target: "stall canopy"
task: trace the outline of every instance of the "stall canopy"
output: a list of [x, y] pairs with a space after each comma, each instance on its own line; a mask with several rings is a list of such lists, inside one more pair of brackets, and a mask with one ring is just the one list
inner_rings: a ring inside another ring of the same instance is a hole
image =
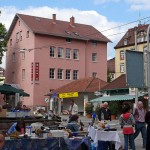
[[[96, 102], [109, 101], [120, 101], [129, 100], [133, 100], [135, 97], [135, 95], [115, 95], [113, 96], [105, 96], [94, 99], [89, 101], [92, 102]], [[141, 96], [143, 95], [139, 95], [139, 97]]]
[[25, 92], [21, 89], [17, 89], [17, 88], [10, 86], [12, 85], [6, 84], [2, 84], [4, 85], [0, 85], [0, 93], [3, 94], [12, 94], [19, 93], [20, 96], [27, 96], [25, 97], [31, 96], [29, 94]]

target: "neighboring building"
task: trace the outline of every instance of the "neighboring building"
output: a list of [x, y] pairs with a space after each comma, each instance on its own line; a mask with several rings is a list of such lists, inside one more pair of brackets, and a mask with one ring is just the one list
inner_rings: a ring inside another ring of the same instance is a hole
[[115, 78], [115, 58], [113, 58], [107, 61], [107, 62], [108, 76], [107, 74], [109, 81], [110, 79], [110, 82], [114, 80]]
[[[87, 102], [92, 99], [97, 97], [99, 96], [95, 94], [96, 91], [100, 91], [101, 89], [102, 88], [108, 84], [108, 83], [98, 78], [94, 77], [87, 77], [85, 78], [79, 79], [70, 83], [66, 84], [63, 86], [57, 89], [56, 89], [52, 92], [46, 95], [52, 96], [51, 97], [51, 105], [49, 106], [52, 106], [53, 100], [53, 94], [56, 93], [57, 93], [57, 95], [61, 93], [67, 93], [78, 92], [78, 97], [70, 98], [63, 98], [63, 108], [64, 110], [68, 110], [70, 103], [70, 99], [74, 99], [75, 102], [78, 106], [79, 112], [84, 112], [84, 107]], [[52, 110], [52, 107], [51, 108]]]
[[6, 55], [6, 82], [8, 83], [19, 84], [21, 88], [31, 95], [29, 98], [24, 98], [24, 103], [29, 106], [33, 107], [46, 105], [45, 100], [44, 102], [45, 96], [44, 95], [50, 91], [78, 79], [86, 77], [97, 77], [107, 82], [107, 44], [110, 40], [103, 35], [97, 30], [93, 26], [75, 23], [75, 18], [73, 17], [70, 18], [70, 22], [61, 21], [56, 19], [56, 14], [53, 14], [52, 19], [43, 18], [39, 17], [20, 14], [16, 14], [8, 32], [8, 39]]
[[128, 29], [128, 30], [125, 34], [117, 44], [115, 47], [115, 53], [116, 51], [115, 58], [115, 66], [116, 78], [120, 76], [121, 74], [125, 74], [126, 72], [125, 67], [126, 69], [125, 63], [126, 65], [125, 58], [125, 54], [126, 50], [133, 50], [134, 52], [135, 48], [135, 37], [137, 37], [136, 42], [137, 40], [137, 51], [142, 51], [147, 48], [147, 32], [148, 24], [143, 25], [139, 24], [138, 27]]
[[5, 72], [4, 68], [0, 67], [0, 83], [3, 84], [5, 80]]

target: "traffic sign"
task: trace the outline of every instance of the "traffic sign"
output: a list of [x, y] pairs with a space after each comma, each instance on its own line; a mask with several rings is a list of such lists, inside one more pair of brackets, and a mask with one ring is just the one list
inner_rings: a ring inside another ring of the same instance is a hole
[[49, 98], [46, 98], [44, 99], [47, 104], [49, 102]]

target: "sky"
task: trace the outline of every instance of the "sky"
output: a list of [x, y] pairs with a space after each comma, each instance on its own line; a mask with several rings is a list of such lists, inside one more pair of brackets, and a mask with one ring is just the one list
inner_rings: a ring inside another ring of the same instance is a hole
[[[75, 22], [85, 24], [91, 25], [108, 37], [112, 42], [108, 44], [107, 59], [113, 58], [115, 56], [115, 52], [114, 47], [129, 28], [133, 28], [139, 24], [139, 18], [142, 24], [146, 23], [150, 23], [150, 0], [0, 0], [0, 7], [1, 13], [0, 18], [0, 22], [4, 24], [7, 30], [8, 30], [16, 13], [26, 14], [36, 16], [48, 18], [52, 19], [52, 14], [56, 14], [56, 18], [59, 20], [69, 21], [72, 16], [76, 17], [75, 18]], [[3, 58], [3, 62], [0, 66], [5, 68], [5, 55]]]

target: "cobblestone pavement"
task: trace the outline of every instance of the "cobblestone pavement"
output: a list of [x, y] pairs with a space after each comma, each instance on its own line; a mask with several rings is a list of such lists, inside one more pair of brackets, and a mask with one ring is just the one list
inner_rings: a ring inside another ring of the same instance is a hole
[[[115, 123], [117, 128], [117, 130], [119, 134], [122, 145], [123, 145], [124, 142], [123, 141], [124, 138], [123, 137], [122, 131], [120, 127], [119, 122], [118, 120], [114, 120], [110, 122], [113, 124]], [[81, 120], [84, 124], [85, 125], [84, 128], [85, 126], [84, 130], [87, 130], [88, 128], [89, 123], [93, 120], [91, 118], [83, 117], [85, 116], [80, 116], [79, 118], [79, 122]], [[145, 150], [142, 148], [142, 141], [141, 132], [139, 135], [135, 140], [136, 150], [143, 150], [141, 149]], [[67, 115], [62, 115], [62, 117], [61, 115], [62, 119], [67, 119], [68, 121], [69, 116]]]

